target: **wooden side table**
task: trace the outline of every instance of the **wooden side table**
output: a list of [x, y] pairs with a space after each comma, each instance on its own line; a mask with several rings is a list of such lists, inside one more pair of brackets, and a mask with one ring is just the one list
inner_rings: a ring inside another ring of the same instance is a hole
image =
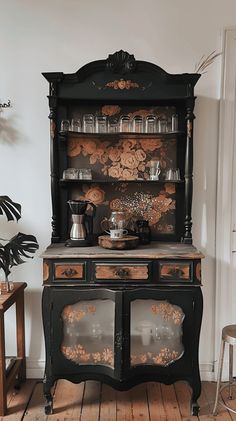
[[[26, 377], [25, 343], [24, 309], [24, 290], [27, 285], [26, 283], [14, 282], [14, 290], [7, 294], [0, 295], [0, 416], [4, 416], [7, 409], [7, 391], [17, 377], [17, 384], [24, 381]], [[6, 375], [5, 358], [5, 342], [4, 319], [5, 311], [11, 307], [15, 302], [16, 306], [16, 325], [17, 347], [17, 355], [14, 364]]]

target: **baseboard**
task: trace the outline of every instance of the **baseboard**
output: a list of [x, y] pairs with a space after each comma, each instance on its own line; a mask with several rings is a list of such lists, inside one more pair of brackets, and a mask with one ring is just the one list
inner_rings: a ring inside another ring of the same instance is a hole
[[[44, 374], [44, 370], [45, 362], [44, 360], [33, 360], [27, 359], [27, 378], [31, 379], [35, 379], [35, 378], [39, 379], [43, 378]], [[215, 381], [215, 374], [213, 370], [214, 368], [213, 364], [200, 364], [200, 368], [201, 380], [204, 381]]]
[[26, 377], [29, 379], [42, 379], [44, 375], [45, 361], [46, 360], [32, 360], [27, 358], [26, 361]]
[[204, 381], [215, 381], [215, 378], [214, 367], [213, 363], [203, 363], [201, 364], [200, 365], [200, 372], [201, 380]]

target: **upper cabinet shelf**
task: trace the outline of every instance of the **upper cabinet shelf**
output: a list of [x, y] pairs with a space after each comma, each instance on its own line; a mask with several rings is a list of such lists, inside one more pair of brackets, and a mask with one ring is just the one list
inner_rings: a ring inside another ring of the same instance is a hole
[[179, 184], [184, 183], [184, 180], [167, 180], [163, 179], [159, 180], [154, 180], [146, 179], [148, 180], [136, 179], [131, 180], [115, 179], [60, 179], [60, 184], [66, 186], [66, 185], [83, 184], [100, 184], [121, 183], [151, 183], [156, 184], [161, 183], [159, 184], [168, 183], [172, 183]]
[[127, 132], [107, 133], [94, 133], [66, 131], [67, 132], [60, 131], [59, 133], [61, 140], [65, 140], [69, 137], [78, 138], [83, 138], [86, 136], [90, 138], [102, 138], [111, 139], [116, 138], [114, 139], [123, 138], [130, 138], [128, 139], [135, 138], [151, 138], [156, 137], [164, 139], [172, 138], [178, 136], [182, 136], [186, 133], [183, 131], [172, 132], [144, 133]]

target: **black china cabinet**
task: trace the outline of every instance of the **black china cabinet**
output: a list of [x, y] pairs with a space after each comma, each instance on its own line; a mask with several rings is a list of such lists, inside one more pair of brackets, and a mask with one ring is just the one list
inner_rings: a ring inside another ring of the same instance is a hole
[[[199, 409], [197, 401], [201, 391], [198, 356], [198, 350], [202, 313], [201, 270], [201, 260], [204, 256], [192, 245], [192, 220], [191, 216], [192, 198], [194, 88], [200, 76], [196, 74], [171, 75], [152, 63], [135, 60], [134, 56], [120, 50], [105, 60], [91, 62], [73, 74], [55, 73], [43, 73], [50, 86], [49, 94], [51, 145], [52, 237], [52, 243], [43, 254], [43, 274], [44, 286], [42, 307], [46, 349], [46, 362], [44, 382], [44, 392], [46, 400], [45, 413], [53, 412], [52, 386], [57, 379], [63, 378], [76, 383], [86, 380], [97, 380], [109, 384], [119, 390], [126, 390], [139, 383], [146, 381], [155, 381], [170, 384], [180, 380], [187, 381], [192, 389], [191, 413], [197, 416]], [[116, 250], [99, 247], [96, 239], [102, 234], [101, 221], [113, 211], [120, 211], [132, 214], [133, 218], [148, 220], [152, 239], [149, 245], [141, 245], [131, 250]], [[65, 242], [70, 237], [71, 217], [67, 201], [85, 199], [96, 205], [96, 212], [93, 222], [93, 244], [86, 247], [66, 247]], [[105, 130], [89, 130], [89, 119], [93, 118], [98, 121], [100, 117], [110, 128]], [[89, 171], [90, 177], [65, 177], [67, 169]], [[149, 179], [152, 160], [159, 160], [159, 174], [155, 179]], [[125, 130], [126, 119], [132, 121], [133, 129]], [[178, 173], [176, 178], [168, 176], [174, 168]], [[153, 115], [155, 119], [156, 131], [151, 128]], [[143, 125], [140, 131], [139, 122], [133, 122], [137, 116]], [[81, 124], [87, 117], [87, 126]], [[144, 128], [149, 123], [150, 131]]]

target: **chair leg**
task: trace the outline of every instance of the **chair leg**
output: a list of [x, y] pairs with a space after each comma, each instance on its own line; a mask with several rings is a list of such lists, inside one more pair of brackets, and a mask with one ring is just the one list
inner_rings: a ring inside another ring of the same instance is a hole
[[232, 399], [232, 392], [233, 376], [233, 345], [230, 344], [229, 347], [229, 399]]
[[223, 339], [221, 342], [220, 358], [219, 361], [218, 372], [217, 385], [215, 401], [213, 411], [213, 415], [214, 417], [217, 413], [217, 409], [219, 396], [221, 381], [223, 365], [224, 354], [225, 346], [225, 342]]

